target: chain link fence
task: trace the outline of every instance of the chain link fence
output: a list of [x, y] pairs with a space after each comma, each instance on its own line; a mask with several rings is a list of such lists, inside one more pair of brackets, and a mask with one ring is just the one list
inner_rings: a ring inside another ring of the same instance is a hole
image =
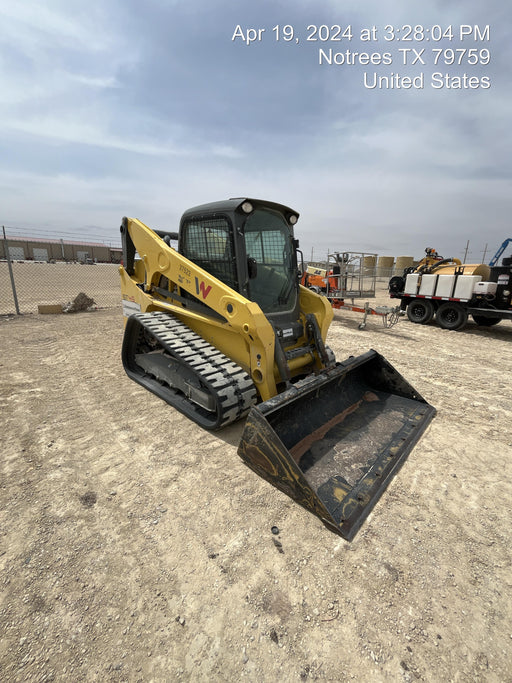
[[[65, 306], [81, 293], [94, 300], [95, 304], [98, 308], [116, 307], [121, 305], [119, 265], [115, 263], [97, 263], [90, 259], [74, 261], [55, 260], [53, 253], [46, 253], [50, 260], [35, 260], [35, 246], [31, 251], [34, 260], [20, 259], [16, 258], [16, 248], [10, 247], [4, 231], [0, 239], [0, 315], [39, 313], [39, 306]], [[373, 293], [375, 289], [375, 283], [386, 283], [393, 274], [402, 274], [404, 266], [412, 265], [413, 261], [411, 257], [391, 257], [361, 254], [359, 269], [366, 279], [370, 278], [373, 282]], [[333, 265], [328, 258], [325, 262], [312, 262], [307, 265], [323, 268], [324, 278], [332, 269]], [[71, 246], [61, 240], [53, 240], [53, 247], [57, 249], [57, 257]], [[107, 247], [101, 247], [105, 252], [102, 256], [109, 259], [113, 251]], [[74, 251], [71, 258], [77, 258]], [[369, 291], [364, 295], [370, 295]]]
[[121, 249], [104, 243], [57, 239], [48, 235], [28, 238], [18, 235], [24, 230], [19, 228], [8, 228], [10, 235], [6, 236], [6, 228], [2, 226], [0, 236], [0, 315], [40, 313], [40, 306], [51, 307], [43, 312], [58, 312], [59, 307], [65, 307], [80, 294], [84, 294], [99, 308], [116, 307], [121, 305], [119, 266]]
[[[65, 305], [76, 298], [80, 292], [93, 299], [98, 308], [116, 307], [121, 305], [119, 264], [87, 264], [59, 262], [55, 263], [24, 261], [12, 261], [2, 260], [0, 264], [0, 315], [38, 313], [39, 306], [56, 305]], [[380, 269], [368, 269], [365, 273], [365, 277], [370, 277], [378, 283], [387, 282], [394, 271], [390, 268], [387, 273]]]
[[98, 308], [121, 306], [119, 266], [115, 264], [87, 264], [58, 262], [54, 263], [25, 261], [21, 262], [0, 261], [0, 315], [20, 313], [38, 313], [38, 305], [64, 305], [76, 298], [79, 293], [84, 293], [93, 300]]

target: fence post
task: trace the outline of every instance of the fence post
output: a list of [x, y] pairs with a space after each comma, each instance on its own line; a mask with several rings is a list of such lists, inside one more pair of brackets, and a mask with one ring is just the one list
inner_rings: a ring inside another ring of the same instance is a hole
[[5, 254], [7, 259], [10, 278], [15, 307], [17, 315], [20, 315], [19, 307], [15, 285], [11, 260], [9, 250], [8, 244], [5, 231], [5, 226], [2, 226], [3, 231], [3, 235]]

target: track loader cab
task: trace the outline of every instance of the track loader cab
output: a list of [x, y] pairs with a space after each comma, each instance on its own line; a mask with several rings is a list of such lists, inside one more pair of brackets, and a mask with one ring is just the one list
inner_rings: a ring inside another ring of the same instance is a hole
[[280, 204], [249, 199], [231, 199], [190, 208], [183, 214], [180, 224], [178, 250], [185, 257], [251, 301], [256, 302], [280, 336], [300, 338], [302, 327], [299, 322], [299, 283], [296, 250], [299, 242], [294, 239], [293, 228], [300, 214]]

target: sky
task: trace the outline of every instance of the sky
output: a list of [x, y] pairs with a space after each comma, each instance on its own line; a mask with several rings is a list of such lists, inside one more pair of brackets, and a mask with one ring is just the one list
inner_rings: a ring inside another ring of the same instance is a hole
[[12, 234], [90, 239], [119, 243], [119, 226], [123, 215], [136, 217], [155, 229], [177, 230], [181, 214], [189, 207], [230, 197], [254, 197], [282, 203], [301, 213], [295, 230], [306, 259], [320, 260], [330, 251], [352, 251], [421, 258], [426, 247], [472, 262], [488, 261], [506, 237], [512, 237], [511, 136], [512, 115], [510, 6], [501, 0], [368, 1], [342, 0], [144, 0], [23, 0], [0, 0], [0, 223]]

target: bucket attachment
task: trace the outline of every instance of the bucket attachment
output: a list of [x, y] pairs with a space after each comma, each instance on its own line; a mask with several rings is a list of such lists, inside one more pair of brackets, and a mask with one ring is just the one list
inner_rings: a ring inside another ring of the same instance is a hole
[[301, 381], [277, 396], [252, 408], [247, 419], [238, 450], [239, 455], [250, 468], [318, 517], [327, 527], [347, 540], [351, 540], [435, 414], [435, 409], [425, 401], [383, 356], [372, 350], [360, 356], [349, 359], [331, 369]]

